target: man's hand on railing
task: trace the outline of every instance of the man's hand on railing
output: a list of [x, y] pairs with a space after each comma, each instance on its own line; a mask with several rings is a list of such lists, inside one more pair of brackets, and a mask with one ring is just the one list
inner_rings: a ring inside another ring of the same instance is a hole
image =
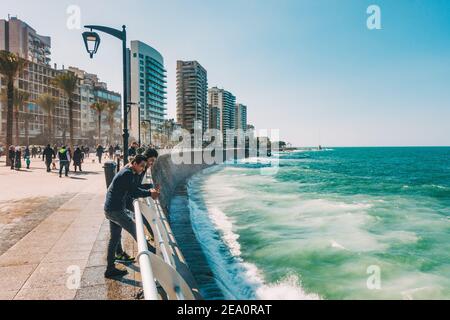
[[150, 189], [150, 194], [152, 199], [154, 200], [158, 200], [160, 196], [160, 191], [156, 189]]

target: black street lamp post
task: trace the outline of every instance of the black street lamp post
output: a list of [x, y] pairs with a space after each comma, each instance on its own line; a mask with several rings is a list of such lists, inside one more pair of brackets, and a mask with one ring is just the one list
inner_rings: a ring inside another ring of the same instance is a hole
[[123, 146], [124, 164], [128, 164], [128, 141], [129, 137], [128, 124], [128, 114], [127, 110], [129, 102], [128, 101], [128, 85], [127, 62], [127, 44], [126, 25], [122, 26], [122, 31], [115, 29], [103, 26], [91, 25], [87, 25], [84, 27], [91, 30], [83, 33], [83, 38], [85, 43], [86, 49], [92, 58], [97, 51], [99, 47], [100, 43], [100, 38], [98, 34], [92, 31], [97, 30], [106, 33], [115, 37], [122, 41], [123, 59], [123, 129]]

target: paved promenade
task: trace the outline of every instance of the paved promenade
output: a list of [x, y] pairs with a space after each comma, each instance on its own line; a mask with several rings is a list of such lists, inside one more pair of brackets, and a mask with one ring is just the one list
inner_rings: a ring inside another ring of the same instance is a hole
[[[21, 299], [82, 299], [135, 299], [140, 287], [138, 269], [136, 265], [129, 266], [129, 276], [119, 282], [104, 279], [103, 274], [106, 263], [106, 247], [108, 239], [109, 226], [104, 218], [103, 207], [106, 188], [102, 165], [92, 162], [92, 158], [85, 161], [83, 173], [70, 172], [70, 177], [59, 178], [57, 172], [47, 173], [41, 159], [33, 159], [30, 170], [12, 171], [4, 165], [4, 156], [0, 161], [0, 179], [1, 183], [0, 206], [0, 300]], [[124, 236], [125, 248], [130, 254], [134, 253], [135, 245], [129, 236]]]

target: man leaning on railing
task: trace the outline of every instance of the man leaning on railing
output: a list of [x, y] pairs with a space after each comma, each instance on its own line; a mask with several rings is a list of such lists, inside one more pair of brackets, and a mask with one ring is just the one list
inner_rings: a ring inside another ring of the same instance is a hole
[[[145, 168], [141, 174], [137, 174], [134, 176], [135, 182], [139, 188], [147, 190], [152, 189], [156, 189], [159, 193], [160, 188], [157, 184], [156, 188], [152, 183], [144, 183], [144, 180], [147, 175], [147, 172], [151, 170], [158, 157], [158, 153], [155, 149], [149, 148], [142, 154], [146, 159], [146, 164]], [[115, 261], [120, 263], [127, 264], [133, 263], [135, 260], [135, 258], [127, 253], [123, 249], [121, 242], [121, 236], [120, 234], [116, 254]], [[126, 203], [126, 209], [134, 213], [134, 208], [133, 203], [135, 199], [131, 196], [128, 196]], [[150, 235], [150, 237], [154, 239], [153, 231], [148, 221], [144, 219], [144, 224], [146, 228]], [[126, 165], [130, 167], [130, 164]]]
[[138, 154], [132, 161], [130, 166], [124, 167], [114, 178], [107, 192], [104, 209], [106, 217], [110, 222], [110, 238], [107, 253], [107, 268], [105, 272], [105, 278], [111, 278], [122, 277], [126, 275], [128, 271], [115, 268], [115, 256], [117, 251], [117, 247], [121, 239], [120, 235], [123, 227], [137, 242], [136, 230], [136, 226], [133, 220], [133, 213], [126, 208], [127, 197], [136, 198], [146, 198], [150, 196], [155, 200], [159, 198], [160, 191], [153, 189], [145, 189], [136, 184], [136, 175], [140, 175], [145, 169], [147, 161], [146, 157]]

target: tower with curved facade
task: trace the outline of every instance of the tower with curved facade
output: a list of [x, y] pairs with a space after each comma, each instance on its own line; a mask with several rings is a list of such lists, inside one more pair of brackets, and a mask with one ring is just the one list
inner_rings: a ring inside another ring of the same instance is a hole
[[139, 118], [141, 121], [151, 121], [151, 128], [153, 133], [159, 132], [162, 128], [166, 115], [166, 96], [167, 88], [166, 73], [163, 56], [157, 50], [146, 44], [140, 41], [131, 41], [130, 52], [130, 102], [137, 105], [131, 105], [130, 121], [129, 125], [131, 138], [139, 139]]

